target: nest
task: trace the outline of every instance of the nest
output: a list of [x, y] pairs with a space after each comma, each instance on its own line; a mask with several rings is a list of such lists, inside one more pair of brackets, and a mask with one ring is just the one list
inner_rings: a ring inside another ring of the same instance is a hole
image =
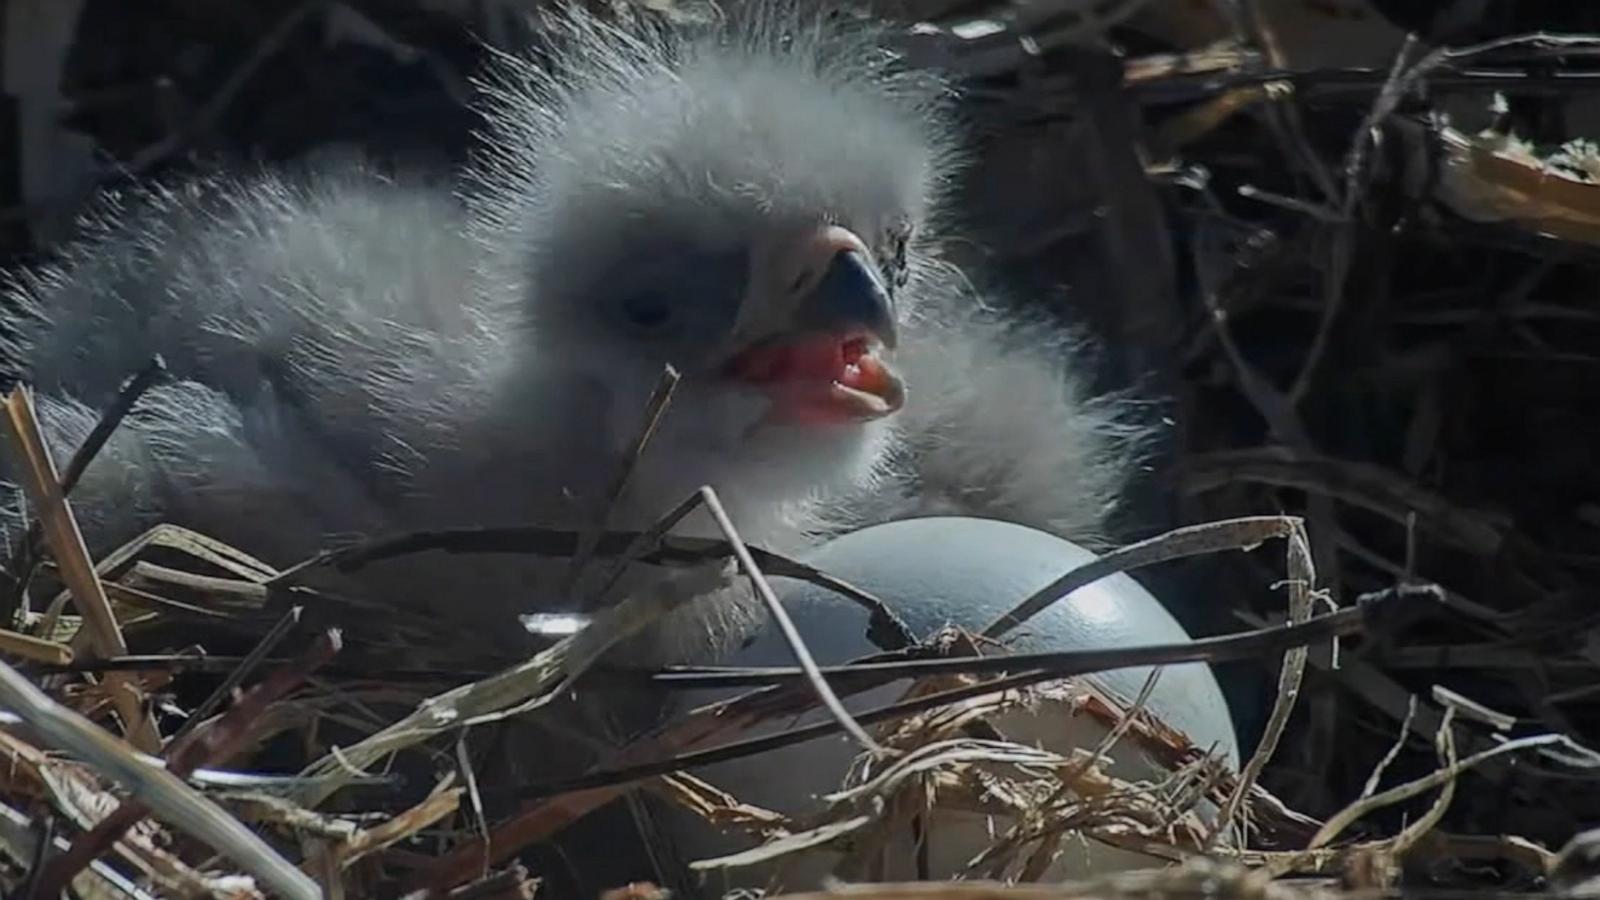
[[[547, 849], [640, 797], [686, 809], [760, 846], [698, 868], [777, 864], [828, 848], [865, 879], [891, 837], [958, 813], [990, 816], [993, 837], [959, 882], [852, 887], [859, 895], [1315, 897], [1423, 884], [1471, 888], [1581, 887], [1593, 852], [1583, 838], [1552, 854], [1600, 811], [1593, 773], [1595, 507], [1593, 381], [1600, 164], [1570, 101], [1592, 81], [1600, 42], [1539, 32], [1551, 23], [1507, 14], [1466, 35], [1390, 18], [1389, 4], [1060, 2], [1040, 4], [934, 3], [902, 48], [912, 57], [964, 72], [985, 140], [966, 203], [977, 235], [1024, 284], [1076, 286], [1065, 304], [1109, 337], [1109, 369], [1154, 375], [1182, 426], [1150, 488], [1191, 525], [1117, 550], [1019, 606], [1019, 616], [1108, 573], [1154, 565], [1216, 597], [1194, 646], [996, 658], [970, 633], [911, 647], [888, 609], [865, 594], [887, 656], [875, 666], [752, 672], [615, 672], [600, 663], [604, 650], [663, 615], [667, 601], [625, 601], [531, 658], [496, 658], [447, 627], [324, 591], [311, 576], [427, 549], [569, 556], [598, 566], [623, 557], [671, 567], [729, 560], [757, 583], [774, 573], [847, 587], [799, 563], [743, 546], [731, 522], [724, 541], [535, 530], [409, 535], [330, 553], [283, 571], [200, 534], [165, 525], [98, 561], [87, 554], [71, 517], [71, 484], [158, 371], [137, 374], [70, 465], [57, 472], [23, 389], [7, 398], [4, 438], [40, 521], [27, 537], [46, 602], [25, 605], [15, 585], [0, 642], [0, 880], [7, 896], [401, 896], [580, 896]], [[114, 171], [85, 166], [82, 188], [183, 166], [190, 154], [286, 157], [335, 137], [393, 157], [458, 155], [467, 131], [423, 149], [391, 139], [396, 121], [469, 121], [456, 104], [477, 35], [513, 40], [508, 7], [363, 1], [337, 5], [260, 3], [225, 23], [188, 9], [67, 11], [51, 59], [74, 113], [60, 124], [122, 162]], [[584, 773], [531, 786], [498, 781], [462, 737], [553, 714], [580, 678], [645, 696], [693, 685], [766, 687], [713, 709], [687, 713], [608, 751]], [[874, 684], [910, 678], [914, 686], [893, 706], [824, 722], [875, 748], [816, 817], [802, 821], [746, 804], [685, 770], [803, 737], [750, 733]], [[1070, 679], [1102, 668], [1182, 660], [1245, 660], [1264, 684], [1255, 753], [1234, 773], [1142, 709], [1142, 697], [1109, 697]], [[991, 723], [1011, 711], [1044, 706], [1097, 716], [1108, 739], [1067, 753], [1016, 744]], [[1085, 839], [1147, 855], [1153, 868], [1080, 884], [1033, 883], [1066, 845]], [[21, 177], [8, 247], [18, 258], [84, 199], [85, 190], [47, 191]], [[1134, 783], [1109, 774], [1106, 762], [1130, 746], [1160, 759], [1171, 777]], [[386, 105], [352, 70], [411, 78], [405, 103]], [[661, 886], [617, 884], [612, 897], [656, 897]], [[330, 52], [316, 22], [347, 36]], [[156, 35], [141, 53], [115, 36]]]

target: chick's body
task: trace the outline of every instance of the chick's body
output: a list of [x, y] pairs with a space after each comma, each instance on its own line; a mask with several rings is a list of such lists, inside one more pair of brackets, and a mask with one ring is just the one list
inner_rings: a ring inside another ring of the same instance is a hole
[[[51, 265], [13, 273], [16, 347], [57, 453], [76, 447], [120, 382], [159, 352], [172, 375], [143, 398], [72, 498], [92, 549], [101, 554], [161, 520], [197, 528], [282, 566], [339, 538], [471, 525], [589, 525], [667, 364], [684, 373], [675, 398], [609, 521], [616, 528], [642, 528], [703, 483], [716, 487], [749, 541], [793, 552], [821, 534], [921, 512], [963, 512], [1011, 519], [1082, 539], [1098, 531], [1129, 467], [1119, 410], [1083, 394], [1058, 333], [1008, 324], [983, 311], [936, 259], [938, 204], [953, 158], [942, 85], [874, 49], [870, 35], [767, 8], [718, 26], [608, 25], [577, 11], [556, 18], [549, 64], [502, 58], [485, 78], [485, 145], [459, 183], [382, 178], [358, 167], [202, 180], [105, 199], [82, 240]], [[437, 565], [391, 567], [379, 586], [459, 610], [463, 594], [494, 617], [558, 605], [552, 564], [500, 560], [427, 580]], [[833, 368], [802, 372], [798, 347], [820, 347]], [[15, 536], [25, 511], [13, 490], [5, 524]], [[679, 529], [711, 534], [703, 517]]]

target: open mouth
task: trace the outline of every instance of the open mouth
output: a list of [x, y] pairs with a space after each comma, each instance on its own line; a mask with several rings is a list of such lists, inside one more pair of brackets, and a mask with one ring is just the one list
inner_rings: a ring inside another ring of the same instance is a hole
[[835, 424], [870, 421], [892, 414], [904, 404], [904, 387], [901, 380], [883, 360], [874, 355], [880, 343], [874, 335], [865, 331], [842, 334], [808, 333], [760, 342], [736, 354], [723, 369], [728, 377], [756, 386], [772, 397], [773, 405], [765, 421], [769, 423], [802, 424]]

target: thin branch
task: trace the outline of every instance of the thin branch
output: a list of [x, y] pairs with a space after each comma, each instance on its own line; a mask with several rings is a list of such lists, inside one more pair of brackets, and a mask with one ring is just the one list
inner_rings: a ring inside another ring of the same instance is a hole
[[659, 549], [663, 538], [684, 519], [703, 504], [703, 496], [697, 492], [684, 500], [644, 531], [638, 534], [616, 557], [612, 565], [593, 594], [580, 608], [593, 609], [602, 605], [633, 564]]
[[982, 633], [984, 637], [997, 638], [1024, 623], [1044, 609], [1078, 589], [1113, 574], [1135, 568], [1186, 557], [1229, 550], [1250, 549], [1269, 539], [1286, 537], [1294, 531], [1299, 520], [1282, 516], [1242, 518], [1182, 527], [1108, 553], [1067, 573], [1024, 600], [986, 626]]
[[[1319, 633], [1324, 639], [1369, 632], [1377, 605], [1364, 605], [1315, 616], [1296, 626], [1279, 626], [1167, 644], [968, 657], [875, 661], [878, 657], [843, 665], [818, 667], [829, 684], [856, 692], [901, 679], [1039, 671], [1063, 677], [1124, 668], [1191, 662], [1219, 663], [1280, 648], [1285, 627], [1308, 629], [1300, 634]], [[658, 684], [696, 690], [761, 687], [800, 682], [807, 678], [805, 671], [795, 667], [709, 668], [676, 668], [657, 673], [632, 673]], [[1390, 595], [1376, 598], [1372, 603], [1388, 603]]]
[[[57, 565], [83, 619], [93, 648], [98, 655], [115, 656], [127, 653], [126, 643], [84, 542], [83, 536], [62, 490], [54, 460], [38, 422], [30, 390], [20, 385], [5, 399], [3, 414], [4, 436], [19, 468], [24, 490], [37, 514]], [[161, 736], [144, 709], [143, 699], [136, 683], [123, 675], [111, 675], [104, 682], [133, 745], [146, 752], [155, 752], [161, 746]]]
[[[348, 573], [377, 562], [425, 552], [504, 554], [569, 557], [575, 553], [583, 535], [574, 531], [533, 526], [497, 528], [468, 528], [413, 532], [371, 540], [337, 550], [322, 552], [289, 568], [267, 583], [269, 587], [295, 586], [307, 570], [329, 567]], [[646, 532], [610, 531], [600, 534], [593, 550], [595, 555], [669, 567], [685, 567], [732, 558], [732, 547], [726, 540], [663, 535], [663, 529], [692, 510], [681, 505]], [[869, 632], [879, 647], [893, 650], [916, 642], [913, 633], [883, 600], [864, 590], [801, 561], [752, 546], [748, 550], [766, 574], [802, 580], [835, 591], [865, 609], [871, 617]], [[698, 496], [684, 503], [699, 504]]]
[[[1262, 736], [1254, 753], [1243, 768], [1235, 788], [1206, 836], [1205, 846], [1210, 847], [1237, 816], [1263, 770], [1274, 754], [1287, 726], [1298, 696], [1309, 654], [1305, 644], [1286, 650], [1280, 669], [1277, 695]], [[1289, 598], [1288, 613], [1290, 625], [1311, 621], [1316, 574], [1308, 539], [1302, 524], [1296, 520], [1289, 535], [1286, 556], [1286, 582]]]
[[[282, 668], [243, 696], [227, 714], [204, 730], [173, 741], [168, 745], [167, 770], [179, 778], [187, 778], [205, 763], [225, 760], [235, 752], [250, 733], [251, 726], [269, 704], [279, 699], [304, 681], [309, 674], [338, 651], [339, 641], [336, 631], [321, 636], [293, 665]], [[130, 829], [151, 813], [151, 806], [136, 798], [124, 802], [90, 829], [77, 837], [67, 852], [51, 861], [41, 881], [46, 896], [57, 896], [72, 879], [92, 861], [106, 852]]]
[[[1049, 669], [1039, 669], [885, 705], [852, 715], [855, 721], [864, 726], [901, 718], [930, 709], [1048, 681], [1114, 669], [1206, 661], [1212, 662], [1255, 657], [1362, 631], [1374, 617], [1384, 618], [1387, 600], [1381, 600], [1353, 615], [1354, 609], [1317, 617], [1303, 623], [1184, 643], [1055, 654]], [[570, 780], [520, 789], [519, 797], [549, 797], [568, 792], [610, 786], [763, 753], [838, 732], [838, 723], [828, 720], [779, 733], [625, 767], [594, 772]], [[778, 695], [746, 695], [775, 701]], [[931, 667], [946, 661], [932, 660], [919, 664]], [[871, 685], [852, 686], [851, 694]], [[721, 709], [744, 698], [717, 705]], [[784, 705], [785, 712], [794, 712], [792, 705]]]
[[94, 766], [99, 773], [116, 781], [168, 823], [225, 854], [247, 872], [291, 900], [322, 900], [320, 888], [248, 829], [241, 822], [168, 771], [147, 765], [120, 741], [74, 711], [54, 701], [9, 665], [0, 662], [0, 704], [11, 710], [48, 741], [52, 749], [68, 751]]
[[1417, 712], [1417, 697], [1413, 694], [1408, 699], [1407, 712], [1394, 742], [1385, 754], [1374, 767], [1368, 778], [1358, 799], [1362, 799], [1372, 796], [1377, 790], [1383, 775], [1390, 765], [1395, 761], [1406, 744]]
[[173, 741], [182, 740], [187, 736], [227, 700], [237, 688], [265, 662], [300, 621], [302, 608], [296, 605], [271, 628], [207, 698], [195, 709], [188, 719], [174, 734]]
[[[166, 372], [165, 360], [158, 354], [143, 368], [125, 381], [68, 462], [60, 477], [61, 492], [69, 497], [87, 469], [138, 401]], [[0, 607], [0, 622], [14, 622], [17, 612], [22, 606], [26, 591], [44, 550], [43, 537], [40, 522], [34, 519], [29, 525], [13, 564], [15, 583]]]
[[699, 492], [706, 507], [729, 542], [735, 556], [792, 652], [821, 703], [843, 730], [861, 746], [876, 756], [881, 756], [886, 752], [852, 718], [849, 712], [827, 684], [801, 635], [740, 537], [714, 489], [706, 485]]
[[680, 374], [669, 364], [664, 370], [646, 405], [644, 418], [633, 440], [625, 451], [612, 481], [608, 487], [591, 528], [585, 531], [570, 561], [563, 593], [569, 596], [573, 594], [601, 536], [606, 531], [611, 513], [624, 491], [669, 405], [680, 380]]

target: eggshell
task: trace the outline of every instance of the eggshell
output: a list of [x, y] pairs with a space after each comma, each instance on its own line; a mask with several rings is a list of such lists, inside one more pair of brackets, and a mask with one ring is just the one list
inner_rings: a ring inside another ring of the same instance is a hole
[[[953, 624], [975, 632], [1063, 574], [1096, 558], [1090, 551], [1048, 533], [1000, 521], [959, 517], [902, 520], [846, 534], [815, 550], [806, 561], [885, 600], [919, 638]], [[1017, 653], [1179, 642], [1192, 639], [1156, 598], [1130, 577], [1120, 573], [1074, 591], [1011, 632], [1004, 640]], [[819, 796], [836, 791], [860, 748], [846, 737], [834, 736], [699, 769], [694, 773], [746, 803], [797, 816], [823, 809]], [[1145, 708], [1236, 769], [1240, 754], [1231, 718], [1221, 691], [1208, 665], [1195, 663], [1165, 668]], [[857, 603], [830, 590], [795, 580], [775, 578], [773, 582], [816, 660], [825, 666], [881, 652], [867, 637], [868, 613]], [[1051, 704], [1036, 710], [1011, 709], [991, 721], [1010, 739], [1067, 755], [1075, 748], [1093, 749], [1107, 732], [1106, 722], [1085, 712], [1071, 713], [1065, 705]], [[936, 878], [952, 877], [992, 841], [990, 820], [974, 813], [940, 811], [927, 833], [930, 874]], [[1050, 880], [1160, 864], [1150, 857], [1085, 840], [1069, 841], [1045, 877]], [[754, 845], [748, 836], [720, 834], [701, 820], [674, 811], [665, 821], [680, 851], [691, 859], [719, 856]], [[722, 664], [741, 666], [788, 666], [795, 660], [778, 630], [768, 624]], [[1113, 749], [1109, 774], [1132, 780], [1159, 780], [1167, 770], [1127, 739]], [[787, 864], [783, 881], [789, 889], [817, 888], [839, 858], [835, 853], [810, 851], [805, 859]], [[1138, 694], [1151, 669], [1133, 668], [1085, 676], [1089, 683], [1128, 702]], [[915, 845], [908, 833], [895, 839], [884, 855], [888, 880], [916, 878]], [[771, 872], [770, 863], [754, 867], [708, 872], [707, 892], [762, 884]], [[847, 698], [850, 710], [868, 709], [899, 698], [909, 681]], [[717, 700], [736, 692], [704, 692], [690, 702]], [[797, 720], [807, 724], [825, 716], [816, 711]], [[798, 723], [784, 722], [766, 730], [780, 730]]]

